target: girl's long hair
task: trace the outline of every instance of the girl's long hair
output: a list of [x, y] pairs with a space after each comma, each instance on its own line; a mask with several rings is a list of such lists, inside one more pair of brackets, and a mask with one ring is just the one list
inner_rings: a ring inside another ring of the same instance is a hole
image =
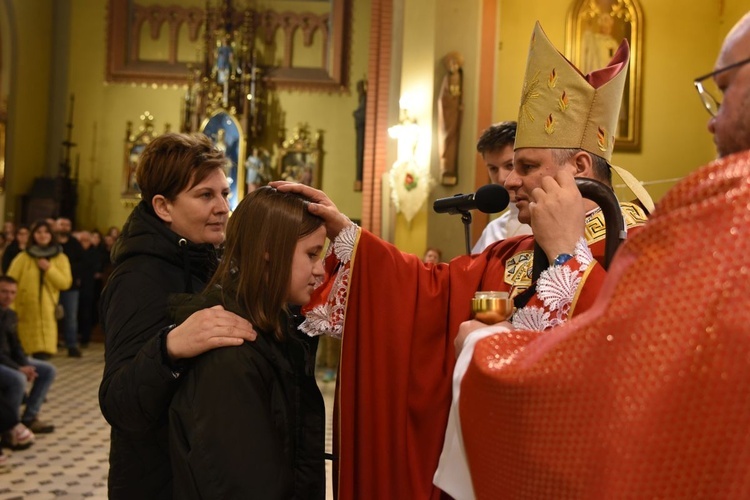
[[291, 278], [291, 265], [298, 240], [312, 233], [324, 224], [324, 220], [309, 213], [307, 206], [309, 200], [297, 194], [282, 192], [267, 186], [258, 189], [243, 199], [229, 219], [226, 240], [222, 260], [207, 288], [207, 292], [217, 285], [221, 287], [223, 294], [229, 294], [244, 309], [246, 317], [256, 329], [275, 334], [278, 339], [283, 339], [282, 320]]

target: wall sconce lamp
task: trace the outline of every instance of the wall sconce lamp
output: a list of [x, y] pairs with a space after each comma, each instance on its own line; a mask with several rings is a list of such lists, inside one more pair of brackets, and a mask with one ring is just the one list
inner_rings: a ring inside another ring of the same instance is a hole
[[410, 101], [409, 97], [405, 95], [400, 99], [399, 104], [400, 108], [399, 115], [399, 124], [389, 127], [388, 132], [390, 137], [399, 141], [399, 158], [403, 158], [402, 152], [408, 152], [407, 156], [413, 156], [417, 146], [420, 130], [417, 120], [409, 111], [409, 107]]
[[[399, 123], [388, 129], [389, 136], [397, 141], [397, 158], [389, 171], [389, 183], [391, 191], [391, 198], [398, 213], [402, 213], [407, 221], [411, 221], [416, 214], [424, 205], [434, 182], [429, 173], [429, 161], [420, 161], [418, 155], [417, 148], [422, 130], [412, 112], [420, 104], [406, 94], [399, 100]], [[423, 145], [429, 143], [428, 139], [423, 141]]]

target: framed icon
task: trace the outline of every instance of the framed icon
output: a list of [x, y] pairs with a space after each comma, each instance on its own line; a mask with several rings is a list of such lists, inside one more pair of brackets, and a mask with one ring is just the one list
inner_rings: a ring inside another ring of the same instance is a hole
[[641, 95], [641, 62], [643, 55], [643, 16], [638, 0], [575, 0], [569, 13], [566, 35], [566, 55], [584, 74], [605, 67], [612, 57], [623, 39], [627, 39], [630, 45], [631, 55], [617, 130], [615, 134], [615, 151], [636, 151], [640, 149]]

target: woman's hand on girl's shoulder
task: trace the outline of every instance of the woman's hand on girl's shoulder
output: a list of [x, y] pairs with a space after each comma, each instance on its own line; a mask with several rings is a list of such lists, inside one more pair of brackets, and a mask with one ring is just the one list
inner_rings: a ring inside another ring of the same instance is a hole
[[172, 360], [191, 358], [213, 349], [220, 347], [241, 345], [245, 341], [254, 341], [257, 335], [252, 326], [247, 320], [225, 309], [220, 305], [212, 307], [200, 310], [192, 314], [180, 325], [171, 330], [167, 335], [166, 342], [167, 353]]

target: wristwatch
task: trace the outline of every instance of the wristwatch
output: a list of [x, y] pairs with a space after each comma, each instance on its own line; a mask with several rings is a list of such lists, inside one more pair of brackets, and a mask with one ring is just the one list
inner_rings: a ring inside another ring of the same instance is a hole
[[560, 266], [567, 262], [568, 261], [573, 258], [573, 255], [566, 253], [560, 253], [554, 260], [553, 265], [556, 266]]

